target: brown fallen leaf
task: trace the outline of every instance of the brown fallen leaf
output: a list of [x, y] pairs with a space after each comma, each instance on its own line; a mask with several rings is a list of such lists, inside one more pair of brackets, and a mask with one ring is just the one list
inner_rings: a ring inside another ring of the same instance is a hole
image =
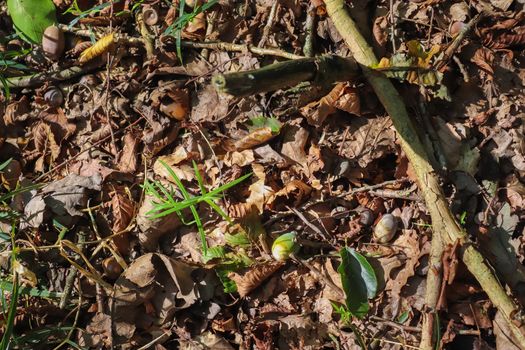
[[138, 168], [138, 152], [139, 138], [134, 132], [129, 132], [124, 135], [123, 140], [123, 147], [121, 152], [119, 153], [117, 161], [117, 167], [120, 171], [135, 174]]
[[[112, 213], [113, 215], [113, 224], [112, 229], [113, 233], [119, 233], [123, 231], [127, 228], [135, 214], [135, 202], [127, 195], [125, 190], [119, 187], [113, 194], [111, 202]], [[114, 237], [113, 240], [118, 250], [122, 254], [127, 255], [129, 251], [129, 242], [128, 233], [126, 232]]]
[[233, 272], [228, 275], [229, 279], [230, 278], [236, 283], [238, 292], [241, 297], [244, 297], [257, 287], [268, 278], [282, 266], [284, 265], [284, 262], [273, 261], [250, 267], [245, 273], [239, 273]]
[[270, 127], [261, 127], [263, 128], [258, 128], [250, 132], [239, 140], [235, 141], [235, 146], [239, 151], [252, 148], [256, 146], [260, 145], [272, 139], [275, 135]]

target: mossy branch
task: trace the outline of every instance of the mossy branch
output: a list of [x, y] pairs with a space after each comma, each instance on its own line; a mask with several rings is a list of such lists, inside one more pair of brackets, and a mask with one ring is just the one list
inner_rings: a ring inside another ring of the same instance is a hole
[[327, 11], [337, 29], [344, 39], [357, 62], [361, 65], [364, 74], [391, 118], [400, 138], [402, 148], [414, 169], [429, 212], [431, 216], [434, 235], [440, 235], [445, 243], [452, 244], [458, 240], [460, 247], [460, 255], [468, 270], [473, 274], [489, 297], [493, 304], [502, 312], [520, 347], [525, 349], [525, 336], [523, 330], [522, 322], [516, 317], [520, 315], [520, 308], [507, 294], [494, 275], [483, 257], [472, 244], [467, 235], [458, 224], [450, 210], [448, 203], [440, 186], [438, 177], [433, 168], [400, 96], [389, 79], [372, 71], [369, 67], [377, 63], [377, 59], [372, 50], [345, 9], [343, 0], [325, 0]]
[[361, 73], [358, 65], [354, 59], [328, 55], [314, 58], [304, 58], [275, 63], [258, 69], [224, 74], [218, 74], [213, 77], [212, 82], [218, 92], [227, 93], [239, 97], [252, 95], [258, 93], [273, 91], [284, 88], [294, 86], [305, 81], [311, 81], [323, 85], [328, 85], [338, 81], [345, 81], [357, 78]]

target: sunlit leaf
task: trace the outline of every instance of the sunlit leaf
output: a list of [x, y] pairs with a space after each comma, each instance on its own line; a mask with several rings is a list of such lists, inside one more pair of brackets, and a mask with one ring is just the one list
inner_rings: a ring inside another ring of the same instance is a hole
[[342, 262], [338, 269], [341, 279], [346, 298], [346, 304], [350, 312], [355, 316], [362, 319], [367, 313], [369, 309], [368, 299], [373, 298], [377, 291], [377, 279], [374, 271], [372, 267], [368, 262], [365, 257], [358, 253], [353, 249], [346, 247], [340, 250]]
[[7, 0], [8, 9], [16, 30], [22, 34], [24, 38], [34, 43], [41, 43], [43, 34], [46, 28], [56, 23], [56, 18], [55, 7], [52, 0]]

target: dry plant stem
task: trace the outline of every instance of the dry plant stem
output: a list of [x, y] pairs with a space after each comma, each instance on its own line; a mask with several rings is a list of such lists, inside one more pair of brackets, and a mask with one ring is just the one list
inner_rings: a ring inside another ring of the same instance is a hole
[[[207, 26], [206, 31], [205, 38], [207, 38], [211, 36], [215, 28], [215, 23], [218, 13], [217, 11], [212, 11], [207, 17]], [[209, 50], [204, 48], [201, 52], [201, 56], [205, 59], [207, 60], [209, 56]]]
[[58, 82], [68, 80], [76, 77], [97, 68], [102, 63], [98, 62], [98, 64], [93, 64], [82, 66], [74, 66], [63, 70], [52, 72], [39, 73], [31, 75], [16, 77], [10, 77], [6, 78], [6, 83], [9, 88], [21, 88], [34, 87], [42, 85], [47, 82]]
[[[292, 60], [297, 59], [304, 58], [304, 56], [293, 54], [279, 49], [267, 48], [261, 48], [251, 45], [236, 44], [225, 42], [197, 42], [182, 40], [180, 45], [184, 47], [215, 50], [219, 50], [237, 52], [250, 52], [259, 55], [266, 55], [280, 57]], [[145, 45], [143, 38], [140, 38], [118, 35], [117, 42], [133, 45]], [[67, 25], [60, 25], [58, 27], [67, 32], [73, 33], [80, 36], [90, 38], [91, 32], [87, 30], [82, 30], [68, 27]], [[104, 35], [100, 35], [96, 37], [99, 38]]]
[[471, 31], [474, 27], [481, 19], [484, 15], [482, 12], [470, 20], [465, 26], [458, 34], [444, 52], [444, 56], [436, 66], [436, 69], [439, 69], [446, 65], [455, 53], [459, 47], [463, 40]]
[[139, 12], [136, 19], [137, 23], [139, 26], [140, 32], [144, 42], [144, 46], [146, 51], [146, 55], [148, 59], [152, 58], [154, 55], [154, 45], [148, 28], [143, 19], [143, 15], [142, 12]]
[[260, 55], [267, 55], [281, 57], [292, 60], [297, 59], [304, 58], [304, 56], [294, 54], [281, 50], [277, 49], [263, 48], [256, 47], [252, 45], [248, 45], [236, 44], [224, 42], [200, 42], [182, 41], [180, 45], [184, 47], [197, 48], [205, 48], [215, 50], [220, 50], [236, 52], [249, 52]]
[[307, 16], [305, 26], [305, 31], [306, 35], [305, 38], [305, 42], [303, 46], [303, 52], [306, 57], [313, 57], [314, 55], [315, 34], [316, 30], [316, 10], [315, 5], [311, 4], [307, 12]]
[[489, 297], [492, 302], [503, 314], [520, 347], [525, 349], [525, 336], [523, 330], [513, 323], [515, 313], [521, 309], [507, 294], [494, 275], [482, 256], [473, 245], [466, 234], [459, 226], [450, 210], [448, 203], [442, 191], [438, 177], [431, 165], [422, 143], [419, 138], [400, 96], [391, 82], [387, 78], [372, 71], [369, 67], [378, 62], [370, 46], [360, 33], [355, 23], [351, 18], [345, 8], [343, 0], [325, 0], [327, 11], [335, 26], [343, 37], [357, 62], [361, 64], [364, 73], [393, 122], [400, 139], [402, 148], [412, 165], [418, 178], [421, 191], [424, 195], [425, 201], [432, 220], [434, 235], [440, 235], [444, 242], [451, 244], [458, 240], [460, 244], [460, 255], [468, 270], [473, 274]]
[[[65, 281], [65, 284], [62, 296], [61, 297], [59, 305], [60, 309], [65, 309], [72, 290], [75, 279], [77, 275], [78, 270], [75, 266], [71, 266]], [[87, 233], [80, 231], [78, 234], [78, 242], [80, 246], [84, 243], [86, 239]], [[76, 255], [75, 260], [79, 265], [81, 262], [81, 257]]]
[[263, 33], [261, 39], [258, 44], [257, 46], [260, 48], [264, 47], [268, 38], [270, 32], [273, 26], [278, 7], [279, 7], [279, 0], [274, 0], [274, 2], [271, 7], [267, 22], [263, 30]]
[[442, 256], [444, 251], [444, 247], [442, 237], [440, 234], [433, 234], [429, 262], [429, 268], [427, 274], [425, 299], [426, 313], [423, 314], [423, 319], [421, 340], [420, 347], [423, 350], [432, 350], [435, 343], [433, 327], [435, 323], [437, 310], [436, 309], [440, 294], [443, 274], [442, 273]]

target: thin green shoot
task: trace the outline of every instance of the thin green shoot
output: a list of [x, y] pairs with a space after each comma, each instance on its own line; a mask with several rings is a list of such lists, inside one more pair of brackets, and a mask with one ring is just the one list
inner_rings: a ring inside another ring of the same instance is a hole
[[82, 11], [79, 6], [77, 0], [74, 0], [71, 5], [63, 14], [72, 14], [78, 16], [68, 24], [68, 28], [71, 28], [82, 19], [92, 14], [100, 12], [107, 7], [120, 2], [120, 0], [109, 1], [95, 6], [87, 10]]
[[[5, 291], [10, 292], [11, 297], [10, 302], [7, 318], [3, 317], [6, 321], [4, 328], [4, 333], [1, 340], [0, 345], [0, 350], [6, 350], [10, 348], [11, 340], [13, 334], [14, 322], [16, 315], [19, 296], [19, 292], [18, 275], [13, 268], [13, 277], [12, 288], [9, 290], [5, 290], [0, 288], [0, 293], [3, 295]], [[16, 260], [16, 253], [14, 237], [15, 232], [14, 225], [12, 225], [11, 237], [13, 248], [11, 254], [11, 266], [15, 266]], [[5, 299], [2, 297], [3, 304], [5, 303]]]
[[352, 329], [352, 330], [356, 337], [356, 339], [360, 347], [365, 350], [367, 349], [366, 343], [362, 334], [356, 326], [352, 322], [352, 316], [353, 318], [352, 312], [348, 309], [346, 305], [336, 303], [331, 301], [331, 303], [335, 313], [336, 313], [340, 316], [340, 320], [342, 324]]
[[[161, 182], [144, 180], [143, 187], [147, 195], [154, 197], [154, 208], [147, 213], [150, 219], [157, 219], [171, 214], [175, 212], [185, 225], [196, 225], [201, 239], [203, 255], [207, 257], [208, 249], [204, 228], [197, 209], [199, 204], [205, 203], [213, 209], [218, 214], [229, 223], [232, 221], [216, 202], [220, 199], [224, 192], [237, 185], [252, 175], [247, 174], [236, 179], [226, 184], [220, 186], [210, 191], [206, 189], [202, 176], [199, 171], [197, 165], [193, 162], [194, 169], [199, 188], [201, 193], [196, 196], [191, 195], [173, 169], [163, 161], [160, 161], [177, 187], [183, 198], [181, 201], [175, 198], [176, 194], [175, 189], [165, 187]], [[182, 214], [184, 209], [189, 209], [193, 217], [192, 221], [186, 222]]]
[[207, 10], [216, 4], [218, 0], [211, 0], [206, 3], [202, 5], [196, 5], [192, 12], [186, 13], [184, 10], [186, 4], [185, 0], [181, 0], [179, 4], [179, 17], [165, 30], [164, 35], [169, 35], [175, 37], [177, 54], [182, 65], [183, 62], [182, 60], [181, 41], [182, 43], [181, 37], [182, 31], [186, 26], [189, 23], [199, 14]]

